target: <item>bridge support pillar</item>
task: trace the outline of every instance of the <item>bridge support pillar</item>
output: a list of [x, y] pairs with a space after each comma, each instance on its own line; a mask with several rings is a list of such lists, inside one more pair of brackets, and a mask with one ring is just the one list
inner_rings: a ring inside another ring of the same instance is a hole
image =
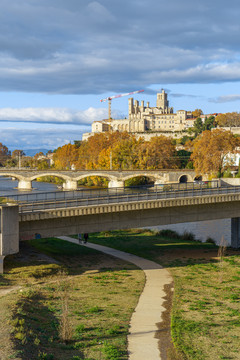
[[110, 182], [109, 180], [108, 188], [111, 188], [124, 187], [124, 181], [115, 180], [111, 180]]
[[66, 180], [65, 184], [64, 182], [63, 185], [63, 189], [66, 190], [77, 190], [77, 181], [75, 180]]
[[240, 219], [239, 217], [237, 218], [231, 218], [231, 247], [236, 248], [240, 248]]
[[4, 264], [4, 260], [5, 256], [1, 256], [0, 254], [0, 274], [3, 274]]
[[5, 205], [0, 207], [0, 218], [1, 222], [0, 227], [0, 273], [3, 273], [3, 264], [5, 256], [12, 254], [19, 253], [19, 210], [17, 205]]
[[156, 179], [155, 183], [154, 181], [154, 186], [161, 185], [162, 185], [166, 183], [167, 182], [162, 179]]
[[18, 185], [18, 189], [21, 190], [32, 190], [32, 181], [30, 180], [25, 180], [21, 179], [20, 181], [19, 179]]

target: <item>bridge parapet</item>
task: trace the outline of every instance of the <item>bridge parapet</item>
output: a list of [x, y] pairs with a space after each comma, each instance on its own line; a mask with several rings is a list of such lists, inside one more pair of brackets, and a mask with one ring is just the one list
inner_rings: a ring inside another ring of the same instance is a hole
[[185, 177], [186, 181], [192, 181], [195, 177], [195, 171], [186, 169], [180, 170], [128, 170], [124, 171], [106, 170], [53, 170], [51, 169], [47, 170], [25, 169], [12, 169], [0, 168], [0, 176], [6, 176], [17, 179], [19, 181], [18, 185], [18, 189], [25, 190], [32, 190], [32, 181], [33, 181], [40, 177], [52, 176], [61, 178], [65, 181], [64, 188], [66, 190], [77, 190], [77, 181], [78, 181], [87, 177], [96, 176], [103, 177], [109, 179], [109, 188], [118, 187], [123, 187], [125, 181], [135, 177], [144, 176], [152, 179], [157, 184], [178, 182], [181, 178]]

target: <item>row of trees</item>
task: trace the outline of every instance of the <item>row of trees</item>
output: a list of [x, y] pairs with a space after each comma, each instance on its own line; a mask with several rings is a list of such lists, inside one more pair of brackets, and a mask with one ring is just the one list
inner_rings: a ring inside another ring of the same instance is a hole
[[69, 144], [62, 147], [58, 148], [54, 155], [55, 167], [58, 169], [63, 169], [70, 168], [73, 164], [75, 169], [111, 169], [116, 170], [120, 169], [124, 170], [131, 169], [161, 169], [194, 168], [197, 174], [207, 174], [210, 176], [221, 176], [225, 170], [234, 164], [237, 148], [240, 144], [240, 138], [235, 136], [229, 131], [221, 129], [214, 129], [213, 131], [205, 130], [196, 137], [187, 141], [181, 150], [177, 150], [173, 140], [162, 135], [158, 137], [154, 137], [150, 140], [146, 142], [143, 138], [137, 139], [128, 133], [109, 132], [97, 134], [91, 137], [86, 141], [73, 145]]
[[36, 168], [40, 169], [49, 168], [49, 165], [47, 161], [41, 159], [41, 156], [44, 157], [44, 153], [40, 153], [34, 154], [36, 155], [32, 157], [30, 156], [25, 156], [25, 154], [23, 150], [15, 150], [11, 153], [6, 146], [1, 143], [0, 144], [0, 166], [3, 167], [10, 167], [8, 168], [15, 167], [21, 165], [21, 167], [25, 167]]
[[150, 141], [146, 141], [142, 138], [136, 139], [135, 136], [125, 132], [121, 133], [117, 132], [105, 132], [96, 134], [80, 144], [69, 144], [58, 148], [53, 157], [56, 169], [64, 169], [72, 167], [76, 169], [111, 169], [115, 170], [140, 169], [156, 169], [177, 168], [181, 167], [181, 157], [178, 153], [171, 139], [162, 135], [158, 137], [153, 137]]
[[240, 113], [236, 112], [232, 112], [230, 113], [218, 114], [216, 117], [216, 123], [221, 127], [239, 127], [240, 125]]
[[[154, 137], [147, 141], [142, 138], [136, 139], [136, 137], [126, 132], [108, 132], [96, 134], [85, 141], [77, 141], [73, 144], [67, 144], [55, 150], [53, 156], [54, 164], [54, 168], [59, 170], [72, 169], [84, 169], [88, 170], [97, 169], [128, 170], [145, 169], [149, 170], [162, 169], [194, 168], [198, 175], [208, 174], [210, 176], [221, 176], [226, 169], [233, 165], [234, 161], [234, 157], [240, 144], [240, 138], [235, 136], [229, 131], [221, 129], [214, 129], [213, 131], [207, 130], [203, 131], [194, 139], [188, 140], [182, 148], [177, 147], [173, 140], [162, 135]], [[48, 168], [49, 164], [44, 160], [39, 160], [38, 154], [33, 157], [27, 157], [19, 150], [14, 151], [12, 155], [8, 150], [6, 146], [0, 143], [0, 164], [3, 166], [9, 165], [16, 166], [20, 155], [22, 156], [21, 165], [43, 169]]]

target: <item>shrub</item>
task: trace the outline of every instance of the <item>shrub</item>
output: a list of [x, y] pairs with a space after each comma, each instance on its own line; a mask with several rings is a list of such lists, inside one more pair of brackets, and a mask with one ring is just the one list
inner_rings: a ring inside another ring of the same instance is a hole
[[172, 238], [175, 239], [179, 239], [180, 237], [180, 235], [175, 231], [168, 229], [163, 229], [165, 230], [161, 230], [155, 234], [162, 237]]
[[216, 244], [214, 239], [213, 239], [210, 237], [209, 236], [206, 240], [206, 243], [214, 244], [215, 245]]
[[181, 238], [184, 240], [194, 241], [195, 239], [195, 235], [189, 232], [184, 232], [182, 236], [181, 234]]

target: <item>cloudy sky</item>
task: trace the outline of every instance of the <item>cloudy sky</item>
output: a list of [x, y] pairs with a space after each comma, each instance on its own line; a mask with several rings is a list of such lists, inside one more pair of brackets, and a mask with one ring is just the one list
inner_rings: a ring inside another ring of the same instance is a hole
[[[107, 117], [107, 103], [101, 103], [100, 99], [113, 95], [143, 89], [144, 92], [133, 97], [139, 100], [150, 101], [150, 105], [154, 106], [156, 102], [156, 93], [163, 88], [167, 90], [171, 106], [176, 110], [180, 109], [193, 110], [200, 107], [205, 113], [217, 112], [240, 111], [240, 7], [239, 0], [181, 0], [123, 0], [119, 1], [109, 0], [0, 0], [0, 121], [1, 135], [0, 140], [12, 150], [17, 149], [43, 148], [52, 149], [74, 140], [81, 139], [81, 133], [90, 131], [90, 122]], [[117, 117], [127, 116], [128, 106], [127, 97], [112, 100], [113, 114]]]

